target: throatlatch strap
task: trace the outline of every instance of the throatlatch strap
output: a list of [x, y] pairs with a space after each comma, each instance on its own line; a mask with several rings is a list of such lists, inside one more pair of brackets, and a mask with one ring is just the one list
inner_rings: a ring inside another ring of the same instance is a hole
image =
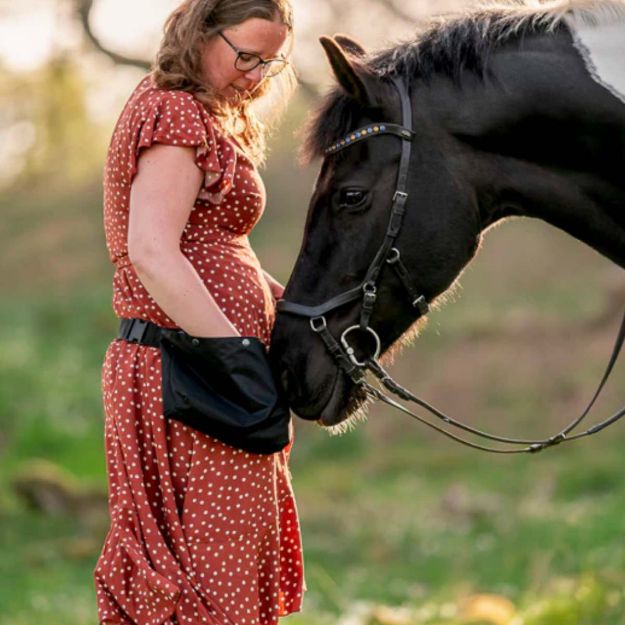
[[410, 297], [411, 305], [419, 311], [420, 316], [427, 314], [429, 310], [429, 306], [425, 297], [417, 290], [412, 281], [408, 270], [402, 261], [400, 256], [398, 255], [397, 260], [389, 263], [392, 267], [403, 285], [409, 296]]

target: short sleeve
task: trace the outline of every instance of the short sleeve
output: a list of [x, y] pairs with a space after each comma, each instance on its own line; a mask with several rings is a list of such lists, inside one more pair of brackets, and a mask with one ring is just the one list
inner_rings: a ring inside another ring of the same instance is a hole
[[229, 142], [217, 136], [212, 118], [204, 106], [189, 93], [180, 91], [155, 90], [145, 94], [144, 100], [139, 106], [140, 119], [137, 125], [136, 142], [133, 157], [134, 162], [132, 175], [136, 174], [136, 163], [142, 150], [156, 144], [195, 148], [196, 152], [195, 162], [205, 175], [203, 186], [198, 197], [213, 203], [220, 203], [224, 197], [231, 189], [236, 165], [236, 154]]

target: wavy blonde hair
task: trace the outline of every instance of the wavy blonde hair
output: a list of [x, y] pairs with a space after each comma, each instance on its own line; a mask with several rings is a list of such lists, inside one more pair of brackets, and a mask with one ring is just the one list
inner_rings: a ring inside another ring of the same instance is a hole
[[237, 25], [251, 18], [258, 18], [281, 22], [288, 27], [292, 44], [293, 21], [290, 0], [185, 0], [168, 18], [164, 27], [164, 33], [151, 74], [155, 83], [161, 89], [189, 91], [218, 116], [226, 131], [235, 136], [256, 163], [261, 165], [265, 160], [267, 131], [285, 109], [286, 105], [296, 86], [296, 76], [290, 64], [277, 76], [263, 81], [251, 96], [236, 105], [225, 103], [211, 87], [202, 80], [200, 46], [220, 31]]

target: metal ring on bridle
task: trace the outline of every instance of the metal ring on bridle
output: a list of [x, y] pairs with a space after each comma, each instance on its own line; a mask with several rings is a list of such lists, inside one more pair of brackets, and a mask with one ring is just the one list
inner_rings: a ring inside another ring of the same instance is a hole
[[389, 265], [392, 265], [398, 262], [400, 258], [400, 254], [399, 250], [395, 247], [391, 248], [390, 253], [386, 261]]
[[[356, 359], [354, 348], [349, 345], [346, 336], [351, 332], [355, 330], [363, 330], [359, 325], [355, 325], [346, 329], [342, 334], [340, 340], [348, 355], [353, 364], [359, 367], [363, 367], [366, 366], [366, 362], [361, 362]], [[373, 354], [369, 359], [377, 360], [380, 354], [381, 348], [381, 342], [379, 337], [375, 331], [372, 328], [368, 327], [364, 329], [372, 335], [375, 341], [375, 349]]]

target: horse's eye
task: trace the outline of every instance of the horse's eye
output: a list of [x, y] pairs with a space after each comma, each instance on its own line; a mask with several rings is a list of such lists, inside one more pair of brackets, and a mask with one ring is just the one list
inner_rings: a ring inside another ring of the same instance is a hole
[[340, 196], [339, 203], [341, 207], [348, 208], [354, 208], [362, 205], [364, 202], [367, 196], [366, 192], [362, 190], [347, 189], [340, 192]]

